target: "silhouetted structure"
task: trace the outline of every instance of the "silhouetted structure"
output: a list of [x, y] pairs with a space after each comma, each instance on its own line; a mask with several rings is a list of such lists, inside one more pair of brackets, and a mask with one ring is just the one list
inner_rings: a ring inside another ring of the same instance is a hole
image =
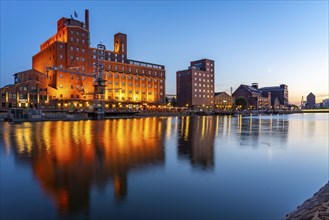
[[307, 97], [306, 108], [314, 108], [315, 106], [316, 100], [315, 102], [316, 98], [315, 95], [311, 92]]
[[[263, 94], [265, 94], [269, 92], [271, 93], [271, 103], [272, 107], [276, 106], [276, 108], [284, 108], [288, 107], [289, 102], [288, 101], [288, 86], [284, 84], [279, 85], [281, 86], [264, 87], [259, 89]], [[277, 102], [279, 103], [275, 103], [275, 100], [279, 101]]]

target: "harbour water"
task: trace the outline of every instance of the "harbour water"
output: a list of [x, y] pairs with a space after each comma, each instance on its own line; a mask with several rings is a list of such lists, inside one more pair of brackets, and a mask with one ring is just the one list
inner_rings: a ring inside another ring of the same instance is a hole
[[310, 197], [328, 181], [329, 114], [325, 113], [310, 114], [273, 115], [244, 117], [218, 116], [159, 117], [91, 121], [55, 121], [13, 124], [6, 122], [0, 122], [0, 219], [53, 219], [64, 218], [83, 219], [117, 218], [170, 219], [280, 219]]

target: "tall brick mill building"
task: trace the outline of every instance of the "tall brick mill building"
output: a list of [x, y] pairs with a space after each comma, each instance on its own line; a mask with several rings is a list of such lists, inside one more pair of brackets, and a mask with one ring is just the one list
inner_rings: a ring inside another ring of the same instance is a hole
[[177, 71], [176, 74], [176, 78], [177, 102], [178, 106], [186, 107], [190, 107], [195, 109], [207, 107], [214, 107], [214, 61], [209, 59], [203, 59], [199, 60], [190, 62], [190, 66], [187, 70]]
[[116, 108], [120, 107], [124, 108], [141, 107], [150, 104], [155, 105], [164, 103], [165, 93], [165, 66], [128, 59], [127, 52], [127, 35], [122, 33], [118, 33], [114, 35], [114, 51], [106, 49], [104, 45], [94, 48], [90, 46], [89, 11], [85, 9], [85, 22], [80, 21], [73, 18], [62, 18], [57, 21], [57, 32], [40, 46], [40, 51], [32, 57], [32, 69], [20, 72], [14, 74], [14, 84], [6, 86], [0, 89], [0, 97], [1, 109], [6, 109], [16, 107], [29, 107], [50, 109], [89, 108], [92, 106], [95, 100], [95, 80], [97, 69], [96, 64], [100, 62], [100, 54], [102, 58], [103, 71], [102, 80], [104, 83], [102, 99], [105, 104], [105, 108]]

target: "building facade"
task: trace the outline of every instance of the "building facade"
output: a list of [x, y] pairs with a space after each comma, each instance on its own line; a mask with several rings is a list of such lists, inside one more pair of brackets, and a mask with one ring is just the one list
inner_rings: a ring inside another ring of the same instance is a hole
[[314, 108], [316, 103], [316, 99], [315, 95], [311, 92], [307, 97], [306, 108]]
[[32, 69], [22, 72], [14, 74], [15, 81], [13, 85], [9, 85], [0, 89], [1, 108], [21, 107], [54, 108], [66, 109], [64, 108], [87, 108], [93, 105], [95, 97], [95, 76], [97, 68], [96, 65], [100, 65], [100, 55], [102, 56], [101, 63], [103, 71], [102, 79], [105, 83], [102, 99], [105, 103], [105, 108], [136, 106], [141, 106], [149, 104], [164, 104], [165, 100], [165, 66], [128, 59], [127, 46], [127, 35], [122, 33], [118, 33], [114, 35], [114, 50], [109, 50], [104, 47], [102, 51], [97, 47], [90, 47], [89, 11], [85, 9], [85, 22], [80, 21], [72, 18], [61, 18], [57, 23], [57, 32], [40, 46], [40, 51], [32, 57]]
[[259, 89], [262, 93], [267, 94], [265, 93], [270, 92], [271, 94], [271, 103], [272, 107], [276, 106], [276, 108], [284, 108], [288, 107], [289, 103], [288, 98], [288, 86], [284, 84], [280, 84], [282, 85], [269, 87], [264, 87]]
[[234, 105], [234, 98], [225, 92], [218, 92], [214, 94], [214, 104], [216, 109], [226, 110], [227, 109], [232, 109]]
[[234, 92], [232, 95], [234, 97], [235, 101], [235, 105], [240, 109], [270, 109], [271, 107], [271, 94], [270, 92], [262, 93], [258, 88], [258, 84], [253, 82], [252, 86], [245, 85], [241, 84]]
[[203, 60], [191, 61], [188, 70], [176, 71], [176, 87], [177, 101], [177, 105], [183, 107], [199, 108], [206, 107], [213, 107], [214, 103], [213, 97], [214, 95], [214, 78], [215, 72], [214, 65], [214, 61], [209, 59], [201, 59]]

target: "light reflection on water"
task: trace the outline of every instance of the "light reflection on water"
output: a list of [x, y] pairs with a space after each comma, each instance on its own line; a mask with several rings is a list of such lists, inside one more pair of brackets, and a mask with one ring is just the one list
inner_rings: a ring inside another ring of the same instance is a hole
[[43, 217], [48, 219], [60, 216], [98, 218], [102, 217], [127, 218], [190, 218], [279, 219], [309, 197], [328, 180], [328, 114], [305, 114], [303, 115], [282, 115], [239, 117], [186, 117], [119, 119], [99, 121], [52, 122], [12, 124], [2, 122], [0, 127], [1, 189], [1, 218]]

